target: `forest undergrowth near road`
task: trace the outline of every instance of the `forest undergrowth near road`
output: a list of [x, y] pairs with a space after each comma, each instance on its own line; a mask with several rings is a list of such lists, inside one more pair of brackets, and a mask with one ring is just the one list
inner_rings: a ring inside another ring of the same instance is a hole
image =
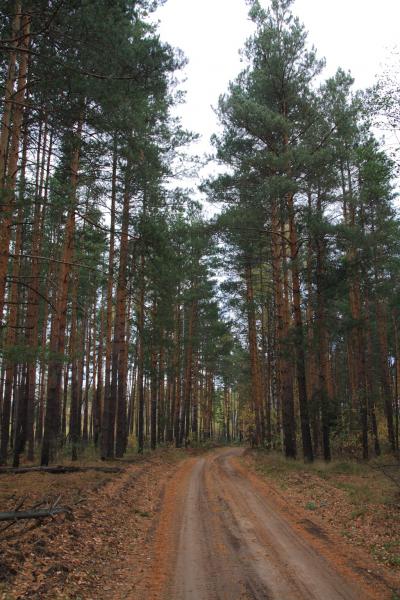
[[311, 517], [320, 521], [326, 529], [331, 529], [340, 534], [352, 545], [366, 549], [377, 563], [388, 567], [400, 576], [400, 470], [398, 462], [387, 456], [365, 463], [341, 459], [328, 464], [318, 460], [313, 465], [286, 460], [277, 453], [270, 453], [253, 451], [245, 455], [244, 462], [251, 468], [255, 468], [257, 473], [267, 478], [288, 502], [308, 511]]

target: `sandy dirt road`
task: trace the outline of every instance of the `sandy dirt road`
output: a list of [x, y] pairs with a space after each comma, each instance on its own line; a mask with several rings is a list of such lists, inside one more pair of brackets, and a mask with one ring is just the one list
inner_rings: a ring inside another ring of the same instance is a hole
[[154, 588], [149, 597], [166, 600], [359, 600], [391, 598], [386, 589], [373, 587], [340, 559], [332, 561], [322, 547], [329, 548], [332, 544], [323, 531], [311, 521], [305, 518], [299, 522], [282, 506], [278, 507], [268, 491], [268, 485], [256, 476], [244, 470], [238, 459], [243, 449], [225, 449], [187, 462], [166, 494], [157, 537], [158, 549], [155, 567]]

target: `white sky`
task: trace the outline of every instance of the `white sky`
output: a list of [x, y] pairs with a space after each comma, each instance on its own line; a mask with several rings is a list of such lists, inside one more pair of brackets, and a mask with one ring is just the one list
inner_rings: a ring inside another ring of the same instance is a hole
[[[156, 16], [160, 21], [159, 29], [162, 39], [182, 49], [189, 61], [184, 73], [186, 80], [182, 87], [187, 90], [187, 104], [178, 108], [185, 127], [201, 134], [202, 140], [197, 148], [196, 152], [211, 152], [209, 137], [217, 128], [217, 120], [210, 106], [216, 106], [220, 94], [226, 91], [228, 82], [242, 69], [238, 52], [252, 31], [252, 26], [247, 17], [248, 7], [245, 0], [167, 0], [166, 4], [157, 11]], [[327, 59], [326, 77], [333, 74], [339, 66], [350, 71], [355, 79], [355, 87], [362, 88], [373, 84], [382, 64], [386, 61], [390, 49], [399, 43], [400, 0], [295, 0], [293, 11], [304, 24], [309, 33], [309, 42], [316, 47], [319, 56]], [[263, 7], [268, 5], [268, 0], [261, 0]]]

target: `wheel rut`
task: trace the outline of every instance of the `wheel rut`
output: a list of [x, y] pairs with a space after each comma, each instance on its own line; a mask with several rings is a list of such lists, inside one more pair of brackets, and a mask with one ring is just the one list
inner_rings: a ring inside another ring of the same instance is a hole
[[160, 519], [162, 528], [156, 568], [163, 572], [163, 577], [156, 577], [160, 587], [151, 595], [151, 599], [174, 600], [283, 600], [368, 600], [389, 598], [385, 591], [373, 592], [366, 582], [350, 569], [340, 568], [321, 551], [317, 543], [335, 544], [315, 523], [306, 519], [298, 521], [300, 528], [282, 508], [275, 505], [267, 485], [253, 475], [246, 473], [237, 460], [243, 450], [238, 448], [220, 450], [194, 460], [182, 470], [182, 476], [172, 483], [166, 494], [166, 508]]

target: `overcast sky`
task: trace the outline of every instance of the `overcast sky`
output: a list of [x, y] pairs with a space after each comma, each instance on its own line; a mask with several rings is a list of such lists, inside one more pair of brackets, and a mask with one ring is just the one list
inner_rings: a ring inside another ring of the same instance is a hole
[[[203, 135], [197, 151], [210, 152], [209, 137], [216, 130], [217, 122], [211, 107], [216, 105], [220, 94], [225, 92], [229, 81], [242, 69], [238, 52], [253, 29], [247, 17], [248, 8], [244, 0], [167, 0], [166, 4], [155, 14], [160, 21], [159, 29], [162, 39], [182, 49], [189, 61], [184, 74], [187, 79], [183, 86], [187, 91], [187, 104], [179, 108], [184, 126]], [[356, 81], [355, 85], [360, 88], [371, 85], [390, 52], [390, 48], [399, 43], [400, 0], [295, 0], [293, 10], [304, 24], [309, 33], [309, 40], [317, 49], [320, 57], [325, 57], [327, 62], [326, 75], [333, 74], [339, 66], [351, 72]], [[268, 0], [261, 0], [263, 6], [268, 6]]]

